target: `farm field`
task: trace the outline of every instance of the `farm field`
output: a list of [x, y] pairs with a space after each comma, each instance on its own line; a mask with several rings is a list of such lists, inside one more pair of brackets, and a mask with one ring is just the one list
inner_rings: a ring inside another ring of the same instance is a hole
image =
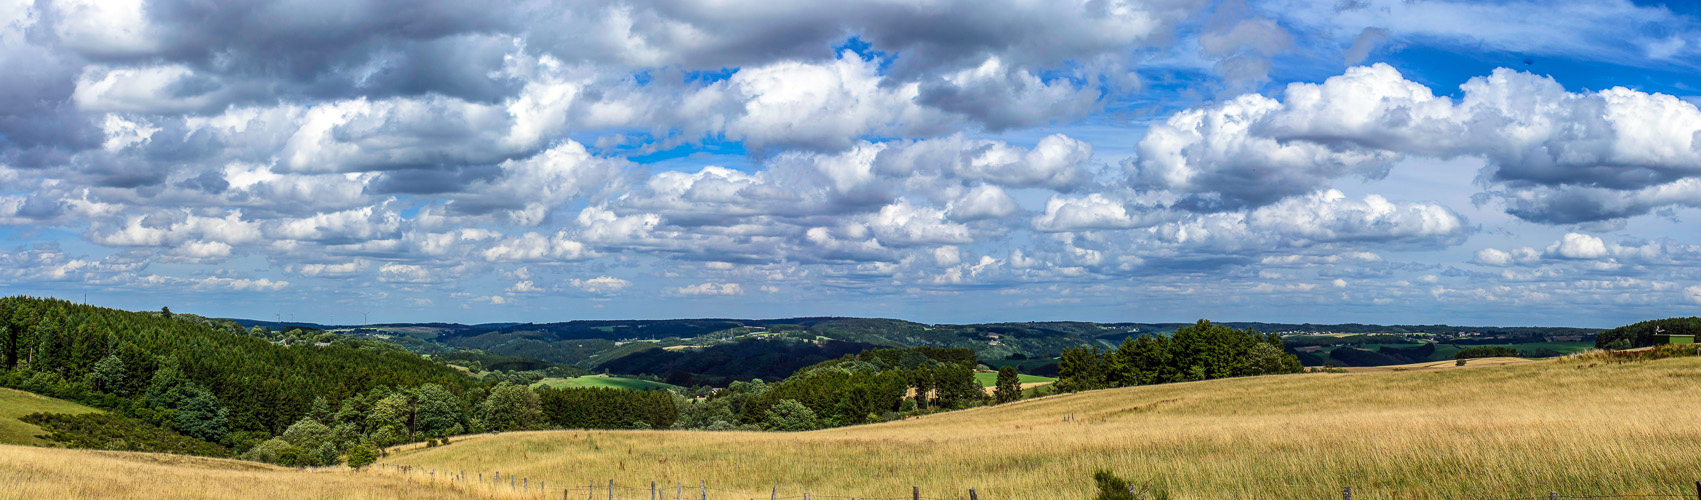
[[[1056, 382], [1057, 378], [1023, 374], [1019, 374], [1019, 383], [1026, 387], [1033, 385], [1044, 384]], [[975, 375], [976, 380], [984, 387], [996, 387], [997, 373], [976, 372]]]
[[611, 388], [635, 390], [649, 390], [673, 388], [678, 386], [655, 381], [600, 375], [587, 375], [573, 378], [546, 378], [534, 384], [534, 388], [545, 387], [562, 388], [566, 387], [583, 388]]
[[1014, 360], [988, 360], [981, 362], [995, 369], [1005, 366], [1014, 366], [1020, 371], [1024, 373], [1036, 370], [1045, 366], [1055, 364], [1059, 362], [1059, 358], [1044, 358], [1040, 359]]
[[0, 388], [0, 444], [37, 445], [44, 445], [49, 443], [35, 436], [46, 433], [40, 427], [18, 420], [23, 416], [35, 413], [59, 413], [78, 414], [96, 412], [101, 410], [71, 402], [11, 389]]
[[1701, 403], [1701, 359], [1683, 358], [1619, 365], [1568, 359], [1466, 369], [1287, 375], [1126, 388], [1042, 398], [887, 423], [792, 434], [676, 431], [567, 431], [521, 432], [463, 438], [448, 446], [399, 452], [385, 462], [444, 470], [497, 471], [551, 484], [604, 484], [611, 479], [623, 486], [706, 482], [712, 500], [740, 500], [768, 496], [776, 486], [780, 496], [901, 497], [919, 485], [925, 497], [961, 499], [974, 487], [984, 499], [1089, 498], [1094, 470], [1106, 467], [1125, 477], [1165, 486], [1177, 498], [1331, 498], [1350, 485], [1358, 498], [1447, 499], [1593, 495], [1693, 494], [1695, 470], [1701, 470], [1701, 428], [1691, 425], [1693, 408]]

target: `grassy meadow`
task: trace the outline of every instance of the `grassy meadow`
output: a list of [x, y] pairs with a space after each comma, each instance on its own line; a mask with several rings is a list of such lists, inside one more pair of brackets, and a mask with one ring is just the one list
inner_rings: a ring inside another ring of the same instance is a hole
[[38, 426], [18, 420], [23, 416], [35, 413], [57, 413], [78, 414], [96, 412], [101, 410], [71, 402], [11, 389], [0, 388], [0, 444], [37, 445], [45, 445], [49, 443], [35, 436], [47, 433]]
[[652, 390], [673, 388], [677, 386], [656, 381], [599, 375], [586, 375], [573, 378], [546, 378], [534, 384], [533, 388], [551, 387], [556, 388], [611, 388], [637, 390]]
[[238, 499], [294, 500], [436, 500], [537, 498], [511, 492], [482, 492], [444, 487], [441, 481], [413, 480], [370, 470], [356, 472], [345, 467], [304, 470], [243, 461], [160, 454], [61, 449], [0, 445], [0, 500], [132, 499], [137, 500], [215, 500]]
[[[510, 433], [463, 438], [448, 446], [397, 452], [385, 462], [446, 470], [512, 474], [553, 484], [604, 484], [611, 479], [624, 486], [707, 482], [711, 500], [765, 499], [776, 485], [780, 496], [908, 497], [911, 485], [920, 485], [924, 497], [966, 499], [968, 488], [977, 488], [981, 499], [1090, 498], [1092, 471], [1106, 467], [1124, 476], [1163, 485], [1178, 498], [1213, 499], [1338, 498], [1342, 487], [1351, 486], [1359, 499], [1431, 499], [1544, 497], [1549, 490], [1565, 495], [1694, 494], [1694, 481], [1701, 478], [1701, 430], [1692, 415], [1701, 404], [1701, 358], [1679, 358], [1621, 364], [1575, 359], [1439, 370], [1298, 374], [1126, 388], [1050, 397], [881, 424], [792, 434], [679, 431], [557, 431]], [[621, 498], [643, 498], [648, 492], [627, 492]]]
[[[169, 455], [0, 445], [0, 500], [98, 498], [159, 499], [555, 499], [571, 484], [571, 498], [590, 498], [583, 486], [596, 483], [595, 499], [606, 498], [610, 478], [619, 486], [614, 499], [647, 499], [649, 481], [665, 486], [706, 482], [710, 500], [764, 499], [777, 487], [779, 497], [906, 499], [915, 484], [927, 499], [966, 499], [970, 487], [986, 500], [1091, 498], [1091, 472], [1100, 468], [1165, 487], [1176, 499], [1338, 499], [1341, 487], [1352, 486], [1358, 499], [1545, 498], [1549, 490], [1567, 497], [1597, 495], [1694, 495], [1694, 481], [1701, 478], [1701, 427], [1693, 425], [1693, 413], [1701, 404], [1701, 357], [1620, 363], [1587, 356], [1556, 360], [1379, 372], [1297, 374], [1115, 389], [1049, 397], [880, 424], [798, 433], [671, 431], [540, 431], [462, 437], [443, 447], [396, 449], [383, 465], [356, 472], [346, 468], [294, 469], [241, 461]], [[532, 487], [525, 490], [483, 482], [444, 482], [448, 472], [524, 477]], [[0, 401], [9, 410], [20, 392]]]

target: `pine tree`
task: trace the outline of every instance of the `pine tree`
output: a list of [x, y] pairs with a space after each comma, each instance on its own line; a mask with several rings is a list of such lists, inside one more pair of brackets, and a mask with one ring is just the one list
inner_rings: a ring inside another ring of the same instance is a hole
[[1018, 400], [1022, 398], [1022, 392], [1019, 375], [1015, 367], [1011, 366], [1000, 367], [996, 381], [995, 398], [997, 403], [1001, 404]]

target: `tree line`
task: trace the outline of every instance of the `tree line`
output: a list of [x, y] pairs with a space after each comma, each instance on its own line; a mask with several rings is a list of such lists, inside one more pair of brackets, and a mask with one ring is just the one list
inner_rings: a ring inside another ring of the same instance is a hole
[[1201, 320], [1193, 325], [1182, 327], [1169, 337], [1146, 335], [1127, 339], [1117, 348], [1107, 351], [1085, 346], [1066, 349], [1059, 360], [1059, 378], [1054, 387], [1064, 392], [1106, 388], [1258, 375], [1302, 372], [1303, 367], [1295, 356], [1284, 352], [1282, 340], [1275, 334], [1261, 334], [1252, 329], [1242, 330]]
[[869, 350], [808, 366], [778, 382], [736, 381], [721, 389], [702, 388], [695, 394], [680, 394], [675, 401], [679, 416], [674, 429], [799, 431], [893, 420], [915, 415], [982, 405], [992, 402], [974, 377], [976, 358], [971, 349], [920, 347], [916, 348]]
[[1626, 349], [1644, 347], [1654, 345], [1656, 332], [1666, 335], [1701, 335], [1701, 317], [1686, 317], [1644, 321], [1611, 329], [1598, 335], [1596, 339], [1596, 348], [1607, 349]]

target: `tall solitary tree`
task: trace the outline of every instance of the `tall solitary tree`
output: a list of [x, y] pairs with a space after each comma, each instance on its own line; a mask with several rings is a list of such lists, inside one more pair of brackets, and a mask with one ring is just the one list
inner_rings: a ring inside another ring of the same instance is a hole
[[996, 402], [1001, 404], [1018, 400], [1022, 398], [1022, 391], [1020, 383], [1019, 375], [1014, 366], [1005, 366], [999, 369], [998, 375], [996, 381], [995, 398]]

